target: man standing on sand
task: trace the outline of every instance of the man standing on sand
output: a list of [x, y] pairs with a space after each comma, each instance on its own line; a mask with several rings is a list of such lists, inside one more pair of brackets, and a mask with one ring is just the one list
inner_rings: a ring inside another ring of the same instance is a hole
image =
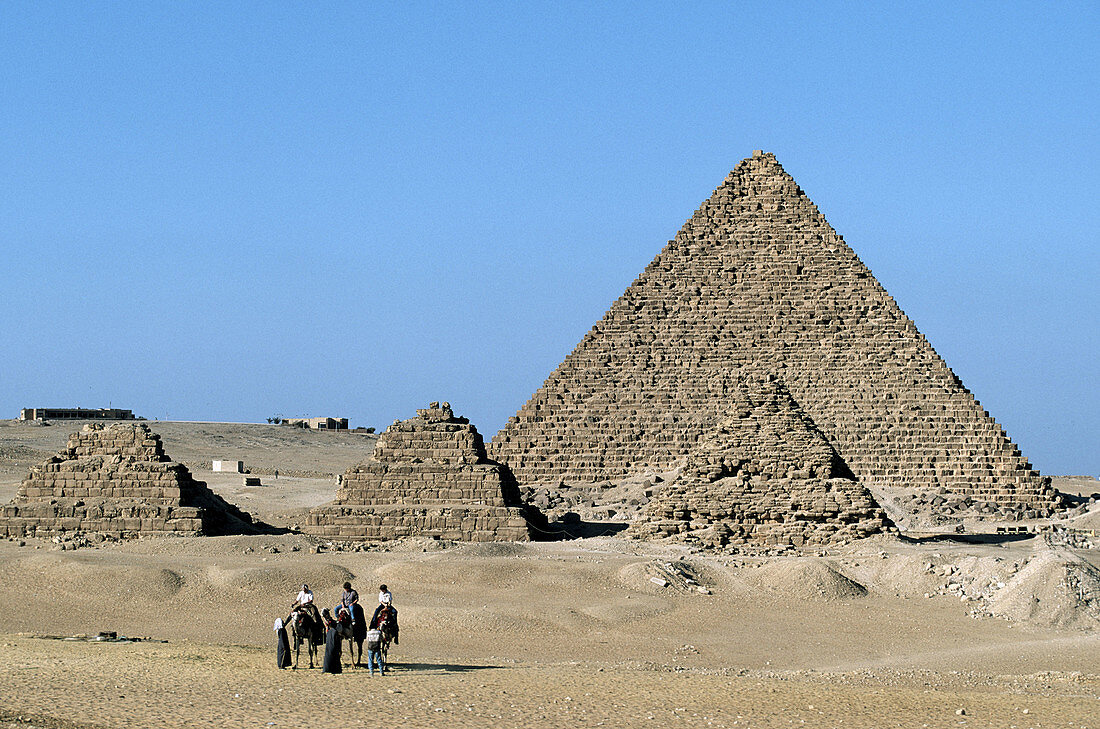
[[380, 630], [376, 629], [367, 630], [366, 636], [367, 650], [367, 663], [370, 673], [373, 678], [375, 666], [378, 667], [380, 675], [385, 676], [385, 667], [382, 661], [381, 652], [381, 646], [382, 634]]

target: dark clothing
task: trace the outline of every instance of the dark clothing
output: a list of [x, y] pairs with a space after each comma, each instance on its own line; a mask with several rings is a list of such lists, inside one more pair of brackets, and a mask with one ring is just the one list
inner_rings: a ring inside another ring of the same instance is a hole
[[358, 603], [359, 599], [358, 593], [353, 589], [351, 590], [345, 590], [342, 595], [341, 601], [341, 605], [350, 609], [351, 606]]
[[353, 639], [357, 642], [362, 642], [365, 638], [367, 631], [367, 625], [365, 617], [365, 612], [360, 604], [355, 603], [351, 609], [353, 619], [352, 624]]
[[277, 666], [281, 669], [290, 667], [292, 664], [288, 634], [286, 628], [281, 628], [276, 632], [277, 638]]
[[330, 626], [327, 630], [325, 638], [325, 649], [322, 668], [323, 672], [337, 674], [342, 672], [341, 639], [338, 631], [335, 626]]

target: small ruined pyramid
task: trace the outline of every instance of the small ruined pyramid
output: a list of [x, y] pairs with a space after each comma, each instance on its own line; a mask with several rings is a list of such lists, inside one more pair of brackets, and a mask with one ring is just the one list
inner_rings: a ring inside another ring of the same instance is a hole
[[211, 492], [203, 482], [195, 481], [187, 468], [166, 456], [160, 437], [144, 424], [115, 424], [105, 428], [99, 424], [90, 424], [71, 436], [67, 448], [30, 471], [12, 503], [0, 507], [0, 533], [12, 536], [44, 536], [67, 532], [95, 532], [123, 536], [146, 534], [207, 535], [251, 530], [251, 517]]
[[507, 468], [487, 459], [483, 439], [467, 418], [455, 417], [449, 403], [431, 403], [428, 409], [418, 409], [416, 418], [396, 422], [380, 436], [370, 460], [345, 472], [334, 503], [312, 509], [302, 530], [319, 536], [349, 540], [383, 540], [409, 536], [428, 536], [460, 541], [525, 541], [530, 539], [528, 516], [535, 517], [521, 501], [518, 487]]
[[508, 464], [522, 485], [593, 482], [674, 467], [724, 418], [736, 392], [731, 373], [775, 373], [864, 486], [940, 488], [992, 501], [1042, 510], [1050, 508], [1055, 493], [965, 387], [773, 156], [759, 152], [740, 163], [488, 446], [491, 457]]
[[638, 519], [630, 525], [630, 534], [644, 538], [676, 536], [697, 539], [710, 546], [737, 544], [801, 546], [842, 543], [881, 531], [889, 522], [869, 491], [857, 482], [844, 461], [776, 378], [740, 378], [737, 383], [738, 389], [727, 405], [728, 416], [716, 428], [704, 435], [687, 456], [686, 465], [679, 477], [654, 496]]

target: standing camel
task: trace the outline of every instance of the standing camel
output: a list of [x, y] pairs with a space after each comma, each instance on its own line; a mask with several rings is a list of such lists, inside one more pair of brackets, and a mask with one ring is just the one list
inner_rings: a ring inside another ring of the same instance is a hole
[[[365, 616], [359, 604], [353, 604], [351, 613], [345, 608], [339, 608], [334, 623], [341, 640], [347, 640], [349, 657], [353, 668], [362, 665], [362, 645], [366, 635], [366, 627]], [[358, 611], [356, 618], [351, 617]]]
[[293, 669], [297, 669], [301, 646], [303, 642], [307, 643], [307, 653], [309, 660], [309, 669], [314, 668], [314, 663], [317, 652], [317, 646], [323, 643], [323, 634], [322, 623], [316, 615], [316, 611], [303, 608], [294, 610], [286, 621], [290, 628], [292, 643], [295, 653]]

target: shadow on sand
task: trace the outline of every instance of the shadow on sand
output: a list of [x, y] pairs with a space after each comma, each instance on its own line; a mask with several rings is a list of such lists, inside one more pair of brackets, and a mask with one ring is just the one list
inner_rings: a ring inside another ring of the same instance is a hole
[[495, 665], [472, 665], [441, 663], [415, 663], [393, 662], [387, 665], [387, 670], [410, 671], [429, 673], [464, 673], [480, 670], [504, 668], [503, 666]]

